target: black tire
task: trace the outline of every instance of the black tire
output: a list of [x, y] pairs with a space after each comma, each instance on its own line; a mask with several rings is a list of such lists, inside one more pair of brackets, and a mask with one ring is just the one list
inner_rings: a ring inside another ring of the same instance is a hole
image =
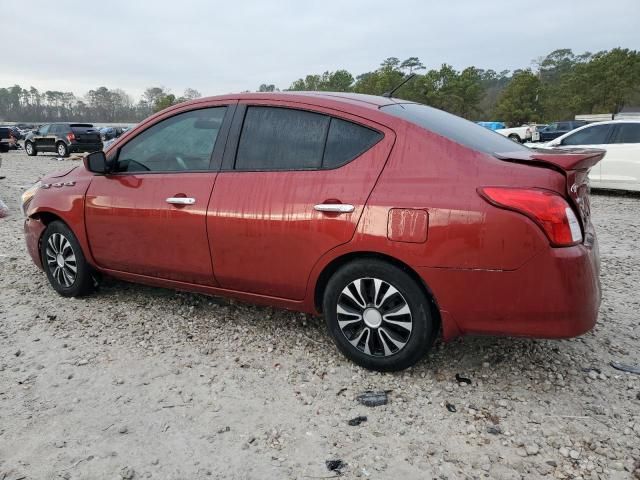
[[69, 150], [67, 146], [64, 142], [58, 142], [56, 145], [56, 153], [57, 153], [59, 157], [68, 157], [69, 153]]
[[28, 156], [33, 156], [37, 155], [37, 151], [35, 146], [32, 142], [28, 141], [26, 141], [25, 144], [25, 150]]
[[[323, 302], [323, 310], [328, 329], [340, 351], [355, 363], [367, 369], [382, 371], [394, 371], [408, 368], [424, 357], [433, 344], [437, 333], [429, 299], [419, 284], [405, 271], [389, 263], [375, 259], [363, 259], [354, 261], [340, 268], [330, 279], [325, 290]], [[362, 278], [360, 301], [363, 305], [359, 306], [343, 291], [355, 287]], [[404, 304], [409, 310], [409, 314], [400, 315], [384, 320], [382, 315], [393, 316], [396, 311], [404, 310]], [[362, 311], [354, 315], [338, 313], [338, 308], [349, 311]], [[362, 339], [355, 346], [351, 342], [356, 340], [360, 334]], [[398, 291], [385, 298], [386, 293], [393, 292], [392, 287]], [[398, 341], [405, 344], [400, 348], [396, 345]], [[399, 324], [408, 325], [412, 328], [398, 326]], [[343, 322], [343, 328], [339, 325], [339, 320]], [[345, 326], [350, 320], [356, 320]], [[395, 320], [395, 324], [387, 323]]]
[[519, 136], [515, 134], [512, 134], [508, 136], [508, 138], [518, 143], [522, 143], [520, 138]]
[[[79, 243], [71, 230], [62, 221], [54, 221], [47, 226], [41, 240], [40, 251], [44, 270], [51, 285], [62, 297], [75, 297], [85, 295], [91, 292], [94, 285], [91, 268], [85, 258]], [[58, 258], [61, 251], [64, 267], [60, 264]], [[76, 270], [72, 276], [74, 266]]]

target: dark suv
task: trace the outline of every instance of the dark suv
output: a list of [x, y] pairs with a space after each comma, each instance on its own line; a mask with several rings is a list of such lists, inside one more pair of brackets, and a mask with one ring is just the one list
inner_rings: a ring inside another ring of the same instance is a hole
[[0, 153], [4, 152], [8, 152], [10, 149], [14, 148], [17, 144], [15, 135], [13, 131], [12, 127], [6, 126], [0, 126]]
[[37, 130], [31, 132], [26, 136], [24, 145], [26, 153], [31, 156], [35, 155], [39, 152], [54, 152], [62, 157], [66, 157], [72, 152], [90, 152], [102, 150], [103, 146], [99, 131], [90, 124], [78, 123], [52, 123], [40, 126]]
[[539, 142], [547, 142], [552, 140], [573, 130], [586, 124], [588, 122], [581, 120], [577, 120], [575, 121], [566, 121], [554, 122], [549, 124], [541, 130], [538, 130], [540, 135]]

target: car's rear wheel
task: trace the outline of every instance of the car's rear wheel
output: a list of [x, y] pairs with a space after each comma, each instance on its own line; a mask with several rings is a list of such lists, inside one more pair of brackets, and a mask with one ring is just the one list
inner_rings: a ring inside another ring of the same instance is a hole
[[93, 285], [91, 269], [84, 256], [78, 241], [72, 231], [63, 223], [59, 221], [54, 221], [47, 226], [43, 235], [40, 248], [43, 266], [50, 284], [61, 295], [67, 297], [80, 296], [91, 292]]
[[37, 153], [36, 149], [32, 142], [28, 141], [26, 141], [25, 144], [25, 150], [28, 156], [35, 156]]
[[349, 263], [338, 270], [330, 279], [325, 290], [323, 309], [328, 329], [336, 344], [343, 354], [359, 365], [372, 370], [387, 371], [401, 370], [414, 364], [424, 356], [433, 344], [436, 333], [429, 299], [419, 284], [403, 270], [389, 263], [375, 259], [364, 259]]
[[519, 136], [515, 134], [512, 134], [508, 136], [508, 138], [518, 143], [521, 143], [521, 140]]
[[56, 149], [57, 152], [59, 157], [67, 157], [69, 153], [67, 145], [63, 142], [58, 142]]

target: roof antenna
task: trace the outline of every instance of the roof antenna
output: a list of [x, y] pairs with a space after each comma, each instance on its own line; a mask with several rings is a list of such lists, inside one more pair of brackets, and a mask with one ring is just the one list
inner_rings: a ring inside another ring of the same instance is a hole
[[382, 94], [382, 96], [388, 98], [392, 98], [392, 95], [399, 89], [409, 81], [416, 76], [416, 73], [411, 73], [399, 84], [391, 90]]

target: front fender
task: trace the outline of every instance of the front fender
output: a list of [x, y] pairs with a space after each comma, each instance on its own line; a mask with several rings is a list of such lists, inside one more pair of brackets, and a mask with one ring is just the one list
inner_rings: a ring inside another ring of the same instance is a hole
[[[76, 237], [88, 262], [93, 266], [96, 266], [89, 246], [85, 225], [84, 216], [85, 195], [90, 183], [90, 177], [74, 179], [67, 177], [64, 182], [57, 182], [48, 188], [41, 188], [33, 198], [26, 212], [28, 221], [38, 222], [44, 226], [54, 219], [60, 219], [69, 227]], [[34, 228], [29, 232], [27, 242], [34, 241], [31, 237], [38, 234], [37, 243], [39, 242], [44, 229]]]

